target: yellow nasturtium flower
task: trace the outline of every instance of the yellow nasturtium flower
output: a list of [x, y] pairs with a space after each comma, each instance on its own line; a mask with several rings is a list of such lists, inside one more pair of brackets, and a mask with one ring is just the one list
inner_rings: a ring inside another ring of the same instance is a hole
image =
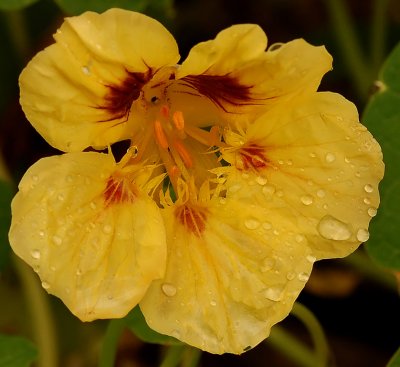
[[[23, 177], [12, 205], [13, 216], [10, 237], [13, 250], [37, 272], [45, 289], [60, 298], [75, 315], [84, 321], [123, 317], [138, 303], [150, 328], [212, 353], [241, 353], [266, 338], [272, 326], [287, 316], [309, 277], [314, 262], [320, 259], [346, 256], [368, 239], [368, 226], [379, 205], [378, 184], [384, 174], [380, 146], [360, 122], [355, 107], [338, 94], [317, 92], [321, 78], [331, 67], [331, 57], [323, 47], [313, 47], [301, 39], [267, 49], [267, 38], [257, 25], [236, 25], [220, 32], [215, 39], [194, 46], [181, 65], [175, 40], [159, 22], [140, 14], [113, 8], [103, 14], [89, 13], [67, 19], [55, 35], [56, 42], [34, 57], [20, 76], [22, 107], [30, 122], [51, 145], [66, 153], [60, 156], [45, 158], [33, 165]], [[121, 140], [130, 141], [130, 147], [119, 163], [114, 159], [109, 146]]]

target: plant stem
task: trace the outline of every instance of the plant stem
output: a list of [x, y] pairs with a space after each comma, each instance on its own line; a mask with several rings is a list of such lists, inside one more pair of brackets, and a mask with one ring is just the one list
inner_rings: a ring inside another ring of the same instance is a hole
[[30, 317], [32, 321], [32, 327], [34, 336], [34, 340], [39, 350], [39, 355], [37, 365], [39, 367], [51, 367], [58, 366], [58, 352], [57, 339], [53, 321], [51, 308], [46, 293], [41, 286], [37, 278], [30, 267], [29, 267], [17, 257], [13, 255], [12, 257], [15, 268], [19, 277], [26, 302], [29, 305]]
[[283, 353], [286, 357], [294, 362], [301, 367], [315, 367], [319, 366], [316, 358], [314, 354], [304, 344], [300, 342], [294, 337], [289, 333], [279, 326], [275, 325], [272, 330], [271, 334], [266, 341], [266, 343]]
[[367, 96], [373, 79], [368, 64], [365, 62], [365, 58], [360, 47], [350, 16], [343, 0], [327, 0], [326, 3], [331, 19], [338, 45], [342, 52], [342, 56], [354, 84], [356, 91], [361, 98], [365, 100]]
[[196, 348], [190, 347], [186, 347], [186, 350], [183, 357], [182, 362], [182, 367], [197, 367], [199, 363], [201, 357], [202, 351]]
[[389, 0], [374, 0], [373, 3], [372, 19], [371, 26], [371, 56], [372, 64], [375, 76], [376, 76], [380, 68], [383, 61], [385, 49], [386, 28], [387, 24], [387, 9]]
[[115, 358], [119, 339], [121, 334], [125, 327], [125, 319], [113, 319], [108, 322], [108, 324], [103, 341], [103, 343], [100, 356], [99, 367], [113, 367], [115, 364]]
[[296, 302], [291, 312], [294, 316], [298, 318], [304, 324], [308, 330], [311, 336], [315, 350], [315, 355], [319, 362], [317, 366], [323, 367], [328, 365], [329, 355], [329, 349], [325, 334], [318, 320], [311, 311], [301, 304]]
[[165, 357], [160, 365], [160, 367], [174, 367], [178, 366], [178, 365], [182, 359], [182, 356], [185, 349], [185, 345], [178, 345], [176, 346], [172, 346], [168, 347]]

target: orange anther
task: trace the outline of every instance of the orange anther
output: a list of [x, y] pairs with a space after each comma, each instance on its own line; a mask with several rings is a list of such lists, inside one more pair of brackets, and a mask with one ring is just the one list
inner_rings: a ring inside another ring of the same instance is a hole
[[193, 166], [193, 162], [191, 157], [189, 153], [183, 144], [178, 140], [177, 140], [175, 141], [174, 142], [174, 147], [177, 151], [179, 155], [183, 161], [184, 165], [188, 168], [192, 167]]
[[175, 165], [170, 168], [169, 172], [168, 172], [170, 177], [173, 182], [179, 177], [180, 173], [180, 172], [179, 168]]
[[184, 120], [183, 113], [180, 111], [175, 111], [173, 114], [173, 115], [172, 119], [176, 128], [181, 131], [182, 130], [184, 129]]
[[168, 119], [169, 117], [169, 107], [167, 105], [163, 105], [160, 110], [161, 115], [165, 118]]
[[154, 126], [155, 136], [158, 143], [163, 149], [168, 149], [169, 146], [168, 141], [160, 121], [156, 120], [154, 123]]

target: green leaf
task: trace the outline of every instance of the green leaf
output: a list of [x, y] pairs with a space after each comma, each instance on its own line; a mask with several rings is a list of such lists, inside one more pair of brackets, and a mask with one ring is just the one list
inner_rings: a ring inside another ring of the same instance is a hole
[[26, 367], [30, 366], [32, 362], [36, 360], [38, 353], [36, 348], [30, 341], [26, 339], [21, 337], [4, 335], [0, 335], [0, 367]]
[[24, 8], [38, 1], [39, 0], [0, 0], [0, 10], [4, 10], [8, 11], [15, 10], [19, 10]]
[[142, 313], [139, 307], [137, 305], [125, 318], [127, 327], [140, 339], [145, 342], [157, 344], [170, 345], [178, 345], [183, 344], [175, 338], [161, 334], [160, 334], [153, 330], [148, 326]]
[[6, 264], [9, 258], [9, 252], [10, 248], [8, 240], [8, 233], [10, 225], [11, 219], [10, 205], [13, 194], [11, 184], [0, 180], [0, 270], [2, 270]]
[[145, 12], [146, 8], [150, 7], [158, 9], [165, 9], [166, 12], [171, 5], [169, 0], [88, 0], [84, 1], [80, 0], [54, 0], [63, 11], [68, 14], [73, 15], [77, 15], [87, 11], [103, 12], [111, 8], [120, 8], [135, 11], [141, 12]]
[[400, 271], [400, 242], [398, 232], [400, 225], [399, 209], [400, 205], [400, 151], [399, 147], [400, 127], [400, 44], [398, 44], [386, 61], [380, 73], [379, 80], [376, 84], [379, 90], [371, 99], [364, 112], [363, 121], [382, 147], [385, 165], [385, 176], [380, 186], [381, 202], [377, 217], [371, 222], [371, 237], [367, 244], [368, 253], [372, 258], [385, 267]]
[[400, 347], [393, 356], [389, 362], [387, 366], [388, 367], [400, 367]]

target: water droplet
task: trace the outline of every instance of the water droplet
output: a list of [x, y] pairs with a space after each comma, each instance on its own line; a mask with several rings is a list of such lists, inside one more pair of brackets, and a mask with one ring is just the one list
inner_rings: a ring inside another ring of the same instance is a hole
[[35, 182], [37, 182], [39, 178], [38, 175], [35, 174], [31, 176], [31, 179]]
[[291, 272], [288, 272], [286, 278], [287, 276], [287, 278], [289, 281], [294, 279], [295, 277], [295, 273]]
[[303, 204], [309, 206], [307, 205], [311, 205], [313, 203], [313, 199], [312, 196], [308, 195], [305, 195], [300, 198], [300, 199]]
[[46, 233], [42, 230], [41, 229], [38, 233], [39, 237], [42, 237], [43, 238], [45, 234]]
[[321, 198], [325, 197], [326, 194], [324, 190], [322, 189], [321, 189], [316, 192], [318, 193], [316, 193], [319, 198]]
[[60, 236], [54, 235], [52, 238], [53, 242], [58, 246], [62, 244], [62, 238], [58, 237]]
[[270, 230], [272, 228], [272, 224], [269, 222], [263, 222], [262, 227], [266, 230]]
[[97, 207], [97, 206], [95, 202], [91, 202], [90, 205], [90, 206], [94, 211]]
[[283, 290], [280, 288], [275, 287], [267, 289], [264, 293], [264, 296], [269, 299], [276, 302], [282, 299]]
[[47, 290], [48, 289], [50, 288], [49, 282], [48, 284], [46, 281], [43, 281], [41, 284], [43, 288]]
[[263, 187], [262, 191], [264, 195], [273, 195], [275, 191], [275, 187], [273, 185], [267, 184]]
[[171, 336], [177, 339], [179, 339], [181, 334], [180, 333], [178, 330], [174, 330], [171, 332]]
[[372, 193], [374, 190], [372, 186], [373, 185], [368, 184], [364, 186], [364, 190], [368, 193]]
[[163, 292], [166, 296], [170, 297], [174, 296], [177, 292], [177, 289], [171, 284], [167, 283], [163, 283], [161, 287]]
[[85, 66], [82, 67], [82, 72], [86, 75], [90, 75], [90, 71], [89, 67], [85, 65]]
[[282, 190], [278, 190], [276, 193], [277, 196], [281, 198], [281, 196], [282, 198], [284, 194]]
[[336, 159], [336, 158], [335, 154], [331, 153], [327, 153], [325, 157], [325, 159], [327, 163], [331, 163], [335, 161]]
[[214, 307], [218, 304], [217, 303], [215, 300], [211, 300], [213, 301], [210, 301], [210, 305]]
[[111, 233], [113, 228], [112, 227], [111, 225], [107, 224], [105, 225], [104, 225], [102, 229], [105, 234], [109, 234]]
[[32, 258], [37, 259], [35, 260], [39, 260], [41, 256], [40, 250], [36, 249], [35, 249], [33, 250], [32, 250], [30, 254], [31, 254]]
[[348, 225], [345, 223], [329, 215], [325, 215], [320, 221], [317, 228], [321, 236], [327, 239], [332, 240], [348, 240], [351, 236], [351, 231]]
[[369, 216], [374, 217], [375, 217], [377, 213], [377, 209], [372, 207], [367, 210], [369, 211], [367, 211]]
[[316, 257], [311, 255], [309, 255], [306, 257], [307, 261], [309, 261], [310, 263], [314, 263], [316, 261]]
[[255, 179], [258, 184], [262, 186], [266, 185], [268, 181], [267, 178], [261, 176], [257, 176], [256, 179]]
[[357, 232], [356, 236], [358, 241], [362, 242], [366, 242], [369, 238], [369, 233], [367, 229], [359, 229]]
[[310, 277], [309, 273], [303, 272], [298, 274], [298, 278], [299, 280], [304, 282], [308, 281], [309, 277]]
[[350, 163], [350, 159], [346, 157], [344, 159], [345, 163]]
[[283, 165], [284, 163], [284, 161], [282, 160], [278, 160], [278, 164]]
[[59, 194], [57, 197], [58, 200], [60, 201], [64, 201], [65, 200], [65, 196], [63, 194]]
[[226, 205], [226, 198], [222, 197], [219, 199], [219, 202], [224, 205], [225, 203]]
[[272, 269], [275, 264], [275, 260], [269, 257], [268, 257], [263, 260], [261, 268], [261, 272], [265, 273], [266, 272]]
[[313, 152], [309, 153], [309, 155], [311, 158], [315, 158], [316, 156], [317, 155]]
[[298, 233], [295, 237], [296, 242], [300, 243], [304, 241], [305, 237], [303, 235], [299, 234]]
[[245, 227], [251, 230], [258, 228], [260, 226], [260, 222], [256, 219], [252, 218], [249, 218], [245, 220]]
[[290, 166], [293, 165], [293, 161], [290, 159], [288, 159], [286, 163], [288, 163], [286, 164]]
[[80, 268], [77, 268], [76, 273], [77, 276], [81, 276], [82, 274], [82, 272]]
[[372, 203], [371, 202], [369, 198], [365, 198], [364, 197], [363, 202], [368, 205]]

